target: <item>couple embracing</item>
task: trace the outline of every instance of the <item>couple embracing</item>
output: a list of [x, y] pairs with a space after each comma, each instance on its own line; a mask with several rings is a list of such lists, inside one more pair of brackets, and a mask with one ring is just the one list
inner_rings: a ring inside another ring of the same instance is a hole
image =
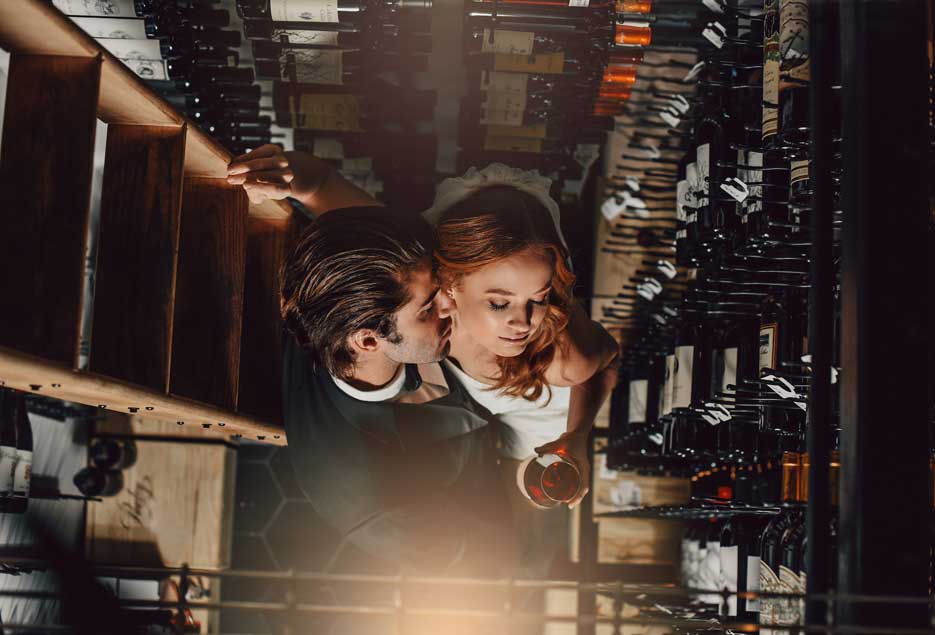
[[573, 463], [581, 475], [581, 488], [568, 504], [575, 505], [587, 494], [590, 475], [586, 441], [596, 414], [616, 381], [617, 344], [572, 298], [574, 278], [548, 179], [496, 164], [441, 183], [433, 207], [421, 216], [390, 211], [344, 179], [330, 165], [304, 152], [285, 152], [269, 144], [233, 160], [227, 181], [243, 187], [253, 202], [294, 197], [316, 216], [282, 267], [281, 309], [285, 327], [283, 393], [284, 419], [291, 461], [304, 491], [318, 513], [341, 532], [345, 540], [374, 555], [415, 570], [478, 575], [508, 575], [517, 553], [508, 524], [510, 513], [497, 465], [544, 453], [557, 453]]

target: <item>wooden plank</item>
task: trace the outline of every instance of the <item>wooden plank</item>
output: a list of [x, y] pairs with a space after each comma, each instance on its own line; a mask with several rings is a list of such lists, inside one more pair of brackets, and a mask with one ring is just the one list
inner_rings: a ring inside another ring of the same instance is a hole
[[12, 53], [83, 57], [96, 57], [100, 49], [93, 40], [73, 25], [67, 17], [49, 3], [38, 0], [3, 0], [0, 4], [0, 47]]
[[184, 422], [185, 427], [208, 425], [210, 430], [247, 437], [276, 445], [285, 445], [286, 440], [279, 420], [269, 421], [220, 409], [194, 400], [178, 397], [170, 397], [161, 392], [132, 384], [110, 377], [75, 370], [69, 365], [58, 364], [8, 348], [0, 347], [0, 384], [19, 390], [29, 391], [67, 401], [129, 413], [138, 413], [176, 425], [178, 420]]
[[236, 407], [239, 375], [248, 199], [242, 188], [218, 179], [186, 178], [184, 187], [174, 319], [170, 381], [170, 393], [189, 397], [230, 410]]
[[111, 125], [108, 129], [104, 176], [102, 188], [100, 237], [90, 360], [90, 369], [94, 372], [119, 378], [160, 391], [168, 389], [180, 214], [185, 127]]
[[281, 321], [279, 308], [280, 266], [306, 221], [295, 213], [289, 222], [268, 222], [251, 217], [248, 228], [244, 315], [241, 360], [239, 411], [273, 421], [281, 421], [281, 376], [282, 372]]
[[116, 496], [88, 504], [86, 515], [86, 555], [91, 561], [115, 565], [160, 566], [176, 567], [186, 564], [196, 569], [221, 570], [230, 566], [230, 541], [233, 518], [236, 452], [226, 445], [181, 443], [136, 440], [137, 459], [135, 464], [123, 472], [124, 488]]
[[86, 236], [89, 211], [100, 60], [96, 57], [53, 57], [14, 54], [11, 59], [7, 102], [3, 125], [4, 141], [0, 155], [0, 246], [0, 313], [3, 317], [0, 344], [71, 365], [76, 363], [81, 309]]

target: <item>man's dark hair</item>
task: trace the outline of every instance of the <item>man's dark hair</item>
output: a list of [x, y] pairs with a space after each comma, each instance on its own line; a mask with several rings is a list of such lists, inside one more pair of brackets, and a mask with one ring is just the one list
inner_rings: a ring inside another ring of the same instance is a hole
[[402, 339], [396, 330], [395, 312], [410, 300], [406, 284], [413, 269], [431, 255], [433, 247], [432, 229], [421, 217], [396, 214], [383, 207], [360, 207], [328, 213], [317, 219], [309, 226], [283, 265], [281, 279], [281, 314], [286, 327], [304, 349], [308, 351], [317, 369], [323, 366], [334, 376], [347, 378], [355, 365], [354, 353], [348, 344], [349, 335], [360, 329], [369, 329], [397, 344]]

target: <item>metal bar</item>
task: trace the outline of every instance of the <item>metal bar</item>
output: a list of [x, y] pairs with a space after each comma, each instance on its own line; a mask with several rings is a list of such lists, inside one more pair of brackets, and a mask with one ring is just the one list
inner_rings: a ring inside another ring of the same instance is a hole
[[[807, 448], [810, 458], [806, 523], [807, 548], [806, 552], [807, 592], [824, 594], [831, 589], [831, 567], [838, 564], [831, 562], [830, 527], [831, 517], [829, 484], [831, 432], [831, 366], [833, 327], [833, 189], [833, 117], [835, 112], [831, 107], [833, 96], [831, 89], [837, 32], [832, 4], [838, 0], [810, 0], [810, 71], [809, 112], [811, 124], [811, 150], [810, 181], [813, 189], [810, 225], [812, 236], [809, 266], [810, 279], [808, 321], [809, 345], [813, 366], [808, 397]], [[815, 623], [825, 620], [826, 608], [822, 601], [813, 600], [806, 603], [806, 622]]]
[[[929, 523], [919, 521], [930, 517], [928, 482], [928, 368], [918, 348], [930, 338], [926, 289], [926, 236], [928, 207], [926, 194], [927, 116], [927, 72], [925, 3], [913, 0], [894, 0], [887, 2], [840, 2], [843, 128], [843, 293], [842, 297], [841, 476], [838, 582], [842, 593], [926, 596], [929, 564]], [[837, 622], [853, 633], [855, 625], [876, 628], [876, 632], [893, 632], [891, 627], [924, 628], [929, 624], [926, 609], [846, 603], [837, 605]]]

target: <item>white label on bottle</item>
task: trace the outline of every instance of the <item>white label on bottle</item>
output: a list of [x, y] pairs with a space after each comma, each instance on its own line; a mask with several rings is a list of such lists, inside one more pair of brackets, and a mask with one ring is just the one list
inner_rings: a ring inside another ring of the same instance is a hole
[[710, 144], [706, 143], [698, 146], [696, 152], [696, 159], [698, 186], [698, 191], [703, 194], [699, 200], [699, 206], [704, 206], [708, 205], [708, 200], [707, 196], [710, 190], [709, 176], [710, 172]]
[[[748, 555], [746, 566], [746, 583], [748, 592], [760, 592], [760, 578], [761, 560], [759, 556]], [[747, 599], [747, 610], [750, 612], [758, 612], [760, 609], [760, 599]]]
[[96, 16], [103, 17], [114, 17], [137, 18], [133, 0], [53, 0], [54, 6], [64, 13], [70, 15]]
[[[738, 579], [739, 571], [738, 566], [739, 546], [722, 546], [719, 551], [721, 568], [722, 584], [721, 588], [725, 588], [729, 591], [734, 592], [738, 591]], [[737, 600], [736, 596], [730, 596], [727, 600], [728, 615], [733, 616], [737, 616]]]
[[719, 49], [724, 46], [726, 34], [726, 30], [719, 22], [709, 22], [706, 27], [702, 32], [702, 36], [714, 46]]
[[705, 65], [705, 61], [702, 60], [695, 64], [681, 81], [686, 82], [694, 81], [703, 69]]
[[659, 260], [656, 264], [658, 270], [662, 273], [669, 279], [674, 279], [677, 275], [677, 270], [674, 264], [668, 261], [663, 260]]
[[494, 53], [524, 55], [532, 55], [534, 42], [535, 32], [516, 31], [496, 29], [493, 32], [493, 37], [491, 42], [491, 30], [488, 28], [483, 31], [482, 53]]
[[337, 139], [326, 137], [323, 137], [314, 139], [313, 148], [313, 154], [317, 157], [323, 159], [335, 159], [339, 160], [344, 158], [344, 151], [342, 142]]
[[682, 115], [686, 114], [690, 109], [691, 107], [688, 101], [681, 95], [674, 95], [669, 101], [672, 106]]
[[646, 421], [648, 390], [648, 380], [644, 379], [638, 379], [629, 381], [629, 421], [631, 424], [636, 423], [645, 423]]
[[33, 453], [27, 450], [17, 450], [17, 460], [14, 472], [14, 479], [13, 490], [15, 495], [28, 497], [30, 488], [32, 457]]
[[688, 207], [693, 208], [698, 208], [697, 196], [692, 195], [700, 189], [697, 165], [694, 161], [686, 166], [686, 178], [689, 188], [688, 199]]
[[168, 74], [165, 66], [165, 62], [161, 60], [145, 60], [123, 59], [122, 62], [133, 72], [143, 79], [152, 80], [164, 80], [168, 79]]
[[110, 52], [114, 56], [123, 60], [131, 59], [146, 60], [162, 60], [162, 55], [159, 41], [147, 39], [102, 39], [98, 41], [101, 46]]
[[743, 203], [749, 195], [749, 188], [742, 180], [736, 177], [727, 177], [720, 184], [720, 189], [726, 193], [738, 203]]
[[727, 385], [736, 385], [736, 379], [738, 347], [724, 349], [723, 353], [724, 365], [724, 372], [722, 377], [721, 388], [721, 392], [728, 392]]
[[589, 7], [589, 0], [569, 0], [569, 7]]
[[663, 394], [663, 403], [662, 414], [665, 415], [670, 413], [672, 409], [673, 387], [675, 378], [676, 366], [675, 355], [666, 355], [665, 380]]
[[790, 165], [790, 184], [793, 184], [809, 179], [809, 173], [810, 161], [806, 159], [807, 160], [792, 161]]
[[716, 13], [720, 14], [724, 14], [724, 8], [722, 4], [719, 0], [702, 0], [702, 4], [710, 10]]
[[668, 110], [664, 110], [659, 113], [660, 118], [671, 128], [677, 128], [680, 123], [680, 118]]
[[284, 35], [288, 44], [306, 44], [326, 46], [338, 46], [339, 42], [339, 35], [337, 31], [326, 31], [295, 29], [276, 29], [271, 30], [271, 40], [275, 42], [281, 42]]
[[[776, 593], [783, 592], [783, 587], [778, 576], [769, 566], [766, 562], [761, 559], [759, 573], [759, 590], [764, 593]], [[778, 617], [778, 604], [781, 600], [777, 598], [763, 598], [759, 604], [759, 623], [762, 625], [772, 625], [779, 624]], [[761, 635], [765, 630], [761, 629]]]
[[95, 38], [124, 39], [142, 40], [147, 38], [143, 19], [86, 17], [76, 17], [71, 20], [89, 35]]
[[[708, 541], [706, 544], [705, 555], [700, 565], [698, 577], [699, 588], [711, 590], [716, 592], [721, 590], [723, 586], [720, 558], [720, 543]], [[700, 595], [699, 599], [704, 602], [714, 604], [720, 604], [721, 600], [720, 596], [716, 593], [708, 595]]]
[[330, 49], [303, 49], [299, 50], [292, 50], [280, 57], [280, 63], [282, 67], [283, 79], [289, 80], [288, 64], [294, 61], [296, 81], [302, 83], [337, 85], [342, 84], [343, 62], [343, 51]]
[[[776, 614], [777, 624], [786, 625], [796, 625], [801, 624], [802, 616], [798, 599], [790, 599], [782, 598], [777, 601], [778, 609]], [[780, 592], [792, 594], [804, 593], [804, 587], [800, 578], [797, 573], [780, 564], [779, 571]]]
[[484, 71], [482, 75], [482, 82], [481, 89], [489, 93], [493, 92], [510, 94], [526, 98], [527, 92], [528, 79], [529, 75], [525, 73], [514, 73], [495, 71]]
[[687, 178], [678, 181], [676, 191], [676, 211], [677, 219], [684, 222], [687, 216], [687, 212], [686, 208], [691, 206], [690, 195], [690, 186]]
[[481, 111], [481, 124], [488, 125], [522, 126], [527, 100], [525, 92], [520, 93], [508, 92], [488, 91]]
[[694, 346], [678, 346], [675, 350], [675, 377], [673, 389], [672, 408], [687, 408], [691, 406], [693, 362]]
[[15, 447], [7, 446], [0, 446], [0, 496], [8, 495], [13, 492], [14, 482], [14, 476], [17, 457], [17, 451]]
[[640, 190], [640, 185], [639, 181], [636, 177], [630, 176], [625, 176], [625, 185], [634, 193], [638, 193]]
[[762, 325], [759, 332], [759, 370], [766, 368], [770, 368], [775, 369], [776, 361], [776, 337], [778, 329], [778, 325], [774, 323]]
[[284, 22], [288, 21], [303, 22], [316, 22], [335, 23], [339, 21], [338, 6], [337, 0], [270, 0], [270, 15], [274, 21]]
[[[747, 213], [754, 213], [762, 210], [762, 195], [763, 189], [762, 185], [750, 185], [750, 197], [746, 202], [746, 209]], [[754, 151], [748, 151], [745, 157], [745, 163], [752, 168], [762, 167], [763, 163], [763, 153]], [[763, 179], [763, 175], [762, 170], [750, 169], [746, 171], [746, 181], [749, 183], [762, 183]]]

